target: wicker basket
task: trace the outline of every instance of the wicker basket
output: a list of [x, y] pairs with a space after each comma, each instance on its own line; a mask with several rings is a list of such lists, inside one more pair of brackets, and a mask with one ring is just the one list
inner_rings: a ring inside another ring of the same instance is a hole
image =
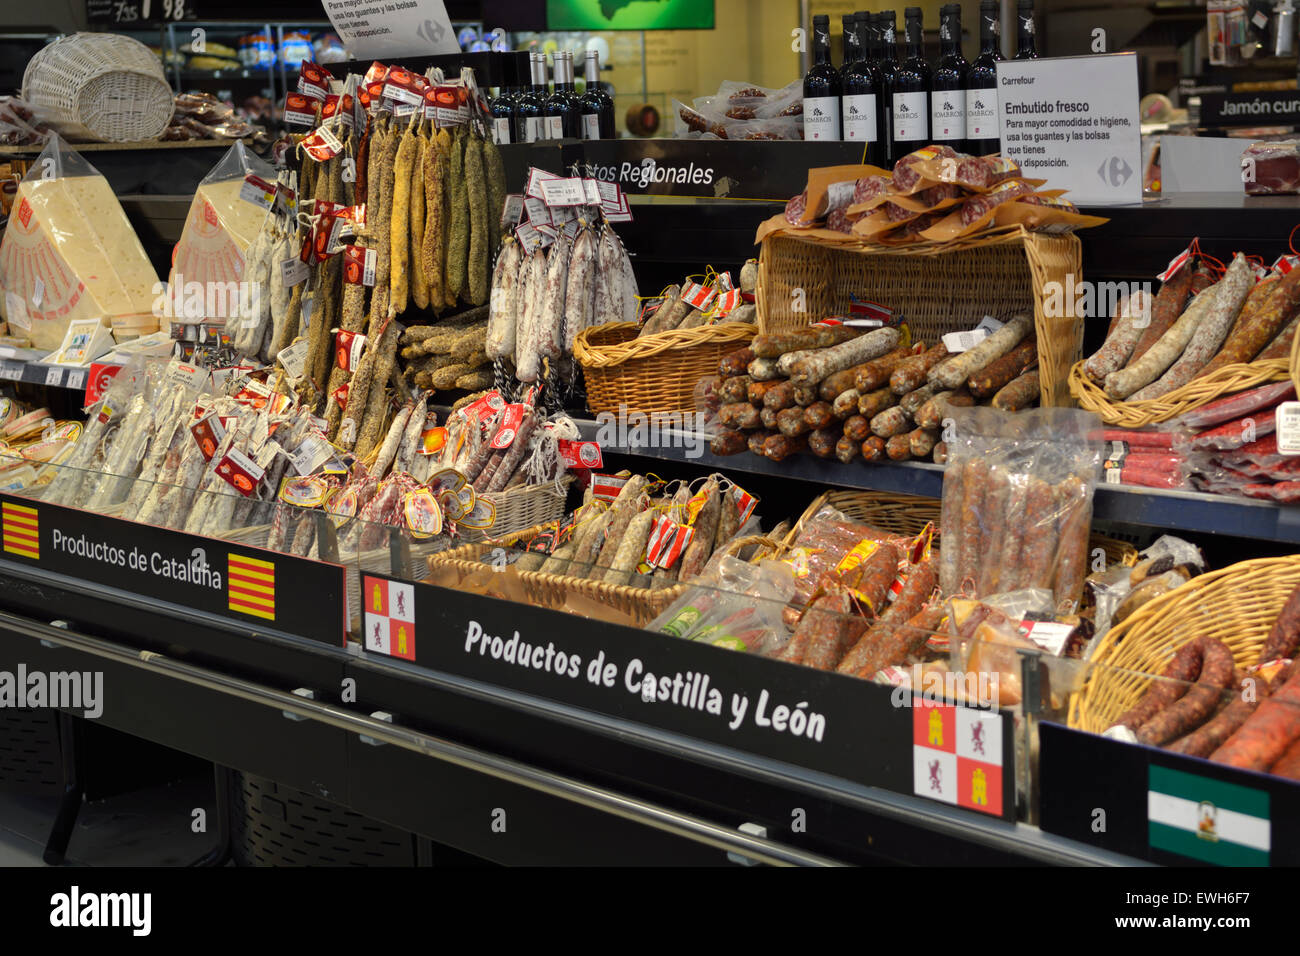
[[1279, 557], [1248, 560], [1195, 578], [1178, 588], [1147, 603], [1105, 634], [1091, 655], [1092, 668], [1081, 689], [1071, 699], [1067, 723], [1073, 728], [1101, 733], [1139, 700], [1179, 646], [1201, 635], [1217, 638], [1230, 648], [1238, 667], [1254, 665], [1267, 635], [1290, 595], [1300, 583], [1300, 555]]
[[551, 482], [486, 493], [480, 496], [492, 502], [496, 508], [494, 525], [488, 529], [474, 529], [457, 525], [459, 533], [465, 542], [477, 542], [500, 537], [528, 528], [556, 521], [564, 514], [568, 489], [574, 479], [571, 475], [565, 475], [559, 483]]
[[584, 371], [588, 407], [593, 413], [654, 412], [695, 412], [694, 391], [701, 378], [716, 374], [722, 355], [745, 346], [757, 332], [754, 326], [742, 322], [673, 330], [639, 337], [636, 323], [611, 323], [583, 330], [575, 341], [574, 356]]
[[174, 107], [173, 95], [158, 57], [139, 41], [118, 34], [78, 33], [58, 39], [37, 52], [30, 60], [24, 74], [22, 94], [44, 120], [69, 139], [115, 142], [134, 142], [158, 139], [170, 121]]
[[[1139, 428], [1169, 420], [1227, 395], [1268, 383], [1285, 380], [1292, 374], [1286, 359], [1272, 359], [1249, 363], [1226, 365], [1205, 376], [1155, 399], [1134, 402], [1114, 400], [1083, 372], [1084, 361], [1077, 362], [1069, 373], [1069, 388], [1080, 407], [1098, 414], [1106, 424], [1131, 428]], [[1293, 345], [1292, 364], [1296, 361]]]
[[[549, 573], [523, 571], [518, 573], [530, 604], [551, 609], [561, 609], [571, 594], [586, 597], [627, 614], [639, 625], [645, 625], [669, 606], [685, 590], [685, 583], [657, 589], [619, 585]], [[533, 527], [517, 533], [486, 541], [472, 543], [431, 556], [428, 560], [429, 569], [450, 567], [462, 575], [479, 572], [487, 566], [480, 559], [495, 547], [521, 548], [543, 531], [556, 527], [553, 521], [549, 525]]]
[[[824, 493], [811, 503], [781, 543], [781, 550], [785, 551], [792, 547], [806, 523], [824, 506], [836, 508], [851, 518], [864, 522], [880, 530], [907, 537], [918, 535], [928, 523], [934, 523], [934, 547], [939, 547], [941, 502], [934, 498], [857, 490], [833, 490]], [[1137, 549], [1130, 543], [1094, 533], [1090, 537], [1091, 548], [1103, 548], [1108, 562], [1132, 566], [1138, 559]]]
[[853, 296], [886, 304], [907, 318], [913, 337], [932, 344], [944, 333], [969, 328], [985, 314], [1001, 319], [1032, 309], [1035, 315], [1043, 406], [1071, 405], [1066, 379], [1082, 348], [1083, 317], [1048, 317], [1044, 307], [1044, 287], [1052, 281], [1065, 285], [1070, 274], [1078, 284], [1081, 274], [1081, 245], [1077, 235], [1051, 236], [1020, 229], [954, 246], [881, 248], [828, 243], [783, 233], [770, 234], [762, 242], [757, 289], [759, 331], [769, 333], [798, 328], [827, 315], [848, 313]]

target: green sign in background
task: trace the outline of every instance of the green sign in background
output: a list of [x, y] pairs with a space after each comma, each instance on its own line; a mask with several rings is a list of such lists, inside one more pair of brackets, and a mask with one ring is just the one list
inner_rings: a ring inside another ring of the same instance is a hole
[[590, 30], [594, 31], [680, 29], [712, 29], [715, 25], [714, 0], [547, 0], [547, 23], [550, 30]]

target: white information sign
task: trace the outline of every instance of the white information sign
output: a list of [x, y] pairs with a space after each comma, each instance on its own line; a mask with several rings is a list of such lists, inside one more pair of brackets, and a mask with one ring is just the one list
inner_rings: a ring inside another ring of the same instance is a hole
[[1003, 155], [1016, 160], [1027, 177], [1047, 179], [1047, 188], [1068, 189], [1067, 199], [1079, 205], [1137, 203], [1142, 201], [1142, 175], [1137, 56], [1133, 52], [1092, 56], [1003, 61], [996, 64]]
[[380, 59], [427, 54], [447, 54], [461, 52], [443, 0], [322, 0], [325, 11], [347, 50], [356, 59]]

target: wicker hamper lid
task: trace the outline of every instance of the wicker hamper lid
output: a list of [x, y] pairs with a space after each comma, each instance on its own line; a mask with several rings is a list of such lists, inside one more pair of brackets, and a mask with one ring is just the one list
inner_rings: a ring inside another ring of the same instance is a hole
[[24, 74], [22, 96], [36, 110], [39, 116], [67, 138], [111, 142], [132, 142], [158, 139], [173, 115], [173, 95], [158, 57], [145, 45], [129, 37], [112, 34], [78, 33], [60, 38], [39, 51], [30, 59]]

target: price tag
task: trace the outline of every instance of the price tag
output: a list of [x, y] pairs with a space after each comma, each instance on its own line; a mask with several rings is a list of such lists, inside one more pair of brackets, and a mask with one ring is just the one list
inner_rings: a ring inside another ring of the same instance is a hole
[[10, 325], [23, 332], [30, 331], [31, 323], [24, 300], [18, 295], [6, 290], [5, 295], [6, 317]]
[[586, 191], [582, 179], [572, 178], [541, 181], [540, 186], [544, 202], [549, 206], [570, 206], [586, 204]]
[[1252, 25], [1258, 30], [1264, 30], [1268, 24], [1268, 17], [1262, 12], [1258, 11], [1254, 13], [1251, 20]]
[[1279, 453], [1283, 455], [1300, 455], [1300, 401], [1281, 402], [1277, 407], [1276, 414], [1277, 445]]
[[520, 224], [516, 231], [516, 235], [526, 253], [530, 252], [536, 248], [545, 244], [545, 236], [535, 227], [530, 223], [526, 222]]
[[557, 443], [559, 456], [568, 468], [602, 468], [603, 460], [599, 444], [595, 442], [574, 441], [561, 438]]
[[545, 198], [542, 192], [541, 184], [543, 181], [564, 178], [552, 173], [535, 168], [530, 168], [529, 175], [525, 192], [526, 196], [539, 199]]
[[290, 380], [296, 382], [302, 378], [305, 371], [305, 364], [310, 342], [305, 338], [292, 345], [282, 349], [278, 354], [277, 359], [284, 368]]
[[83, 388], [86, 380], [86, 371], [75, 369], [69, 371], [66, 382], [66, 387], [70, 389], [79, 390]]
[[1188, 247], [1172, 259], [1164, 271], [1160, 273], [1157, 277], [1161, 282], [1167, 282], [1183, 268], [1192, 258], [1192, 247], [1189, 245]]
[[261, 208], [268, 210], [272, 208], [275, 196], [275, 186], [260, 177], [250, 173], [245, 178], [240, 190], [240, 198]]
[[61, 385], [63, 380], [64, 369], [57, 367], [51, 367], [46, 371], [45, 382], [47, 386], [57, 387]]
[[297, 450], [290, 456], [290, 460], [295, 470], [301, 475], [311, 474], [320, 468], [331, 455], [331, 449], [328, 443], [318, 436], [310, 435], [300, 443]]
[[295, 286], [306, 280], [310, 274], [310, 267], [297, 256], [294, 256], [284, 260], [280, 264], [283, 284], [287, 287]]
[[986, 338], [991, 333], [985, 329], [978, 328], [973, 330], [949, 333], [942, 336], [943, 343], [950, 354], [954, 354], [972, 349]]
[[31, 298], [32, 304], [34, 308], [39, 308], [43, 299], [45, 289], [45, 285], [42, 279], [38, 275], [35, 279]]
[[586, 178], [582, 180], [585, 196], [585, 200], [587, 205], [601, 205], [602, 199], [598, 181], [590, 178]]
[[524, 197], [520, 194], [508, 194], [505, 201], [501, 223], [503, 230], [512, 227], [521, 221], [524, 210]]
[[4, 362], [0, 367], [0, 379], [14, 381], [21, 379], [24, 366], [21, 362]]
[[546, 225], [552, 222], [551, 213], [546, 203], [542, 200], [529, 197], [524, 202], [529, 221], [535, 225]]

